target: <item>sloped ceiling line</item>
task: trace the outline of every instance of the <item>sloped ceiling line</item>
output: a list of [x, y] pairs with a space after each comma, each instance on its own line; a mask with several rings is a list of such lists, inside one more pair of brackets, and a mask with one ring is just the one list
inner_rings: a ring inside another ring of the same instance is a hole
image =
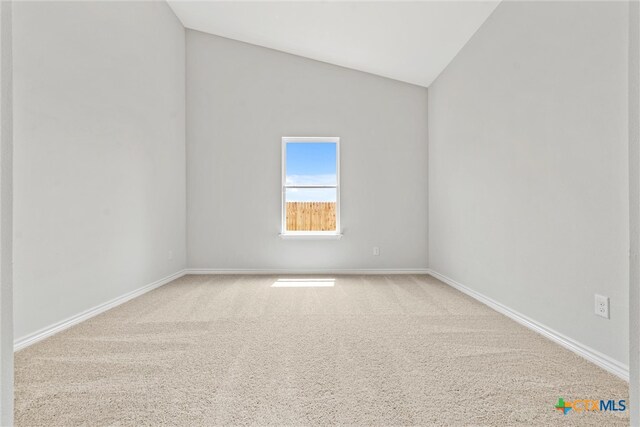
[[414, 84], [428, 87], [457, 54], [498, 5], [500, 1], [485, 1], [339, 2], [314, 1], [292, 2], [260, 1], [255, 2], [185, 1], [170, 0], [169, 4], [183, 24], [188, 28], [301, 56]]

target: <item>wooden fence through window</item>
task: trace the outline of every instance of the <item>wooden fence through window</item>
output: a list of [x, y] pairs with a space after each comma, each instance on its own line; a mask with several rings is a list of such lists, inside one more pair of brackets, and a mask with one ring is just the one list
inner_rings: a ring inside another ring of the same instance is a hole
[[286, 221], [287, 231], [336, 231], [336, 202], [286, 202]]

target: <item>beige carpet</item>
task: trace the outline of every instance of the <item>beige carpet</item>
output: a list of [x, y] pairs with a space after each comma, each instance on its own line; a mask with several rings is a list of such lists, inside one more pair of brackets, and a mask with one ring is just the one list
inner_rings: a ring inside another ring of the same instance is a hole
[[373, 425], [628, 425], [628, 413], [561, 413], [553, 408], [558, 399], [627, 399], [628, 384], [429, 276], [339, 276], [332, 287], [271, 287], [277, 277], [259, 276], [187, 276], [24, 350], [16, 354], [16, 424], [20, 426], [127, 425], [305, 425], [332, 424]]

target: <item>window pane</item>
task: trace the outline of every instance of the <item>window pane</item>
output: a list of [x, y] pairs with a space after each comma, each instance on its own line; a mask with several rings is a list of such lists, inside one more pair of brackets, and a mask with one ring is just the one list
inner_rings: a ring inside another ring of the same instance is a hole
[[291, 142], [286, 144], [286, 185], [337, 185], [336, 172], [336, 143], [301, 143]]
[[334, 188], [323, 188], [319, 189], [313, 188], [287, 188], [285, 196], [286, 214], [286, 231], [336, 231], [336, 210], [337, 190]]

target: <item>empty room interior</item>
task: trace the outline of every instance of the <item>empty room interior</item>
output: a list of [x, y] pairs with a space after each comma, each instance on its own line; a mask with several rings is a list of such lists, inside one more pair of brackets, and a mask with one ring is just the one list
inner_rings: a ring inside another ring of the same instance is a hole
[[640, 425], [640, 6], [637, 1], [180, 1], [0, 1], [0, 426], [420, 425], [481, 426]]

